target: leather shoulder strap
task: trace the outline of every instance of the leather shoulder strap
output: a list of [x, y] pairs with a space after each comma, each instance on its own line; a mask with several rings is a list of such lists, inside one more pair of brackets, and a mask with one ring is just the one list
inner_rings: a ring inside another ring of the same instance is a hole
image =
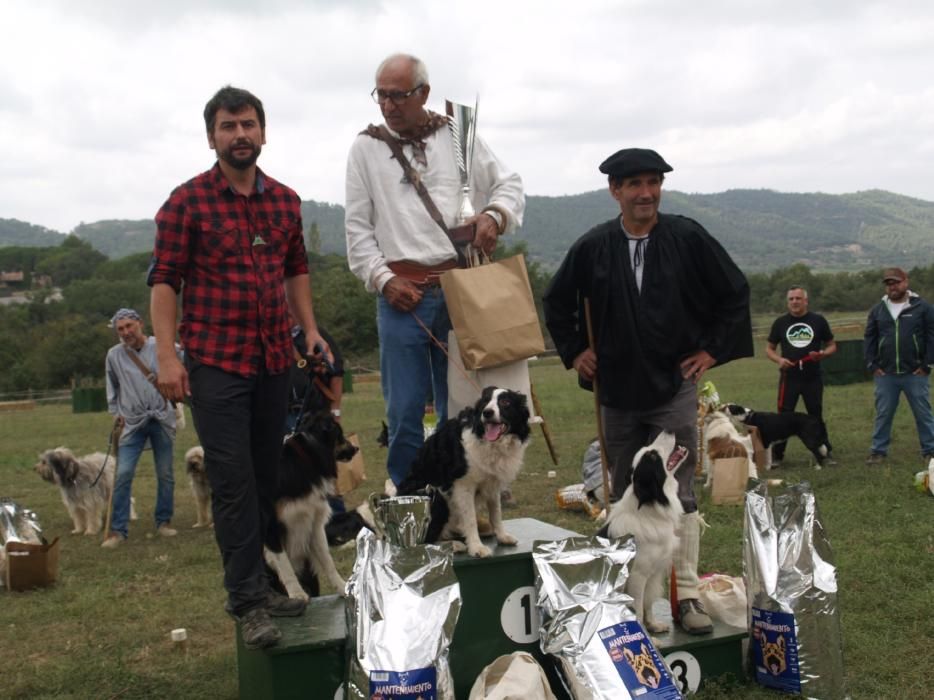
[[149, 382], [155, 386], [157, 382], [156, 374], [140, 359], [139, 355], [126, 345], [122, 346], [128, 356], [140, 370]]
[[407, 181], [413, 185], [423, 204], [431, 217], [445, 233], [449, 235], [449, 231], [440, 212], [431, 197], [419, 174], [404, 155], [401, 144], [388, 130], [384, 125], [375, 126], [371, 124], [363, 133], [386, 143], [392, 152], [393, 156], [399, 163]]
[[[138, 354], [126, 345], [122, 346], [128, 356], [133, 362], [144, 376], [148, 382], [158, 389], [157, 382], [157, 376], [140, 358]], [[169, 404], [174, 408], [176, 404], [174, 401], [167, 401], [163, 396], [163, 401]]]

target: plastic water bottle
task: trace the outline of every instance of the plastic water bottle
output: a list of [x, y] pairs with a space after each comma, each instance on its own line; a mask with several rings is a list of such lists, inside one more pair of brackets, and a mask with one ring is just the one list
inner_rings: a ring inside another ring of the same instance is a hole
[[433, 434], [437, 426], [437, 416], [435, 413], [433, 403], [426, 404], [424, 417], [423, 420], [423, 424], [424, 438], [426, 439]]

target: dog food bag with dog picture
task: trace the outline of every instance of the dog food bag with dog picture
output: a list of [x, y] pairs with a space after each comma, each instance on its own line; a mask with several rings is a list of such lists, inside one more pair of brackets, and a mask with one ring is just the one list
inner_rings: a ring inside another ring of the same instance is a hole
[[669, 668], [631, 609], [632, 598], [623, 591], [629, 575], [629, 566], [635, 555], [635, 546], [631, 537], [612, 541], [596, 536], [571, 538], [552, 542], [535, 542], [533, 550], [533, 561], [536, 572], [537, 603], [541, 613], [541, 650], [556, 659], [567, 693], [575, 700], [595, 700], [600, 698], [652, 700], [680, 699], [682, 694], [675, 684]]
[[788, 693], [821, 700], [842, 700], [848, 697], [845, 691], [840, 614], [837, 597], [836, 571], [829, 542], [818, 512], [814, 495], [807, 482], [769, 492], [768, 482], [755, 481], [746, 493], [744, 528], [744, 573], [746, 578], [749, 628], [749, 651], [752, 668], [759, 684]]
[[448, 651], [461, 608], [460, 588], [453, 569], [453, 551], [450, 544], [400, 547], [378, 538], [365, 528], [357, 537], [357, 554], [353, 572], [347, 584], [348, 600], [347, 608], [349, 657], [346, 696], [349, 700], [380, 698], [384, 700], [454, 700], [454, 686], [449, 664]]

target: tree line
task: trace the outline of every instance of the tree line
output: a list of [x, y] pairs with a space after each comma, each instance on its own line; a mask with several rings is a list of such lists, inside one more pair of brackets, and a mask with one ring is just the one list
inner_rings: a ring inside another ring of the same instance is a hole
[[[0, 305], [0, 394], [66, 388], [77, 383], [101, 383], [106, 350], [118, 341], [107, 323], [116, 309], [131, 306], [149, 318], [149, 289], [145, 282], [151, 254], [141, 253], [111, 261], [77, 236], [68, 236], [61, 245], [53, 247], [0, 247], [0, 270], [23, 270], [26, 287], [36, 275], [48, 275], [61, 293], [61, 300], [56, 302], [53, 288], [31, 289], [29, 303]], [[320, 254], [311, 251], [309, 257], [317, 321], [333, 335], [351, 364], [376, 365], [377, 336], [375, 299], [349, 271], [344, 256]], [[752, 313], [781, 313], [785, 308], [785, 294], [790, 285], [803, 285], [809, 292], [811, 309], [820, 312], [865, 312], [882, 297], [881, 270], [833, 273], [813, 271], [802, 263], [764, 273], [749, 273]], [[934, 264], [909, 270], [912, 290], [934, 301]], [[526, 262], [534, 298], [538, 305], [551, 277], [538, 262]], [[526, 253], [526, 243], [521, 241], [511, 246], [499, 245], [495, 258]]]

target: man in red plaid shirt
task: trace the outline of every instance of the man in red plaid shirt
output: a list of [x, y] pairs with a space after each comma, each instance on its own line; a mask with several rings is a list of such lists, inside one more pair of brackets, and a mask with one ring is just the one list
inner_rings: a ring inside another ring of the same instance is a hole
[[[151, 312], [159, 362], [159, 388], [165, 397], [176, 402], [189, 399], [211, 484], [215, 535], [222, 555], [228, 599], [226, 609], [241, 622], [242, 639], [249, 649], [275, 645], [282, 635], [269, 617], [301, 615], [305, 603], [270, 591], [263, 563], [263, 539], [274, 514], [274, 494], [286, 418], [289, 369], [292, 358], [289, 309], [303, 327], [310, 347], [331, 359], [327, 344], [321, 337], [314, 318], [299, 200], [295, 192], [264, 174], [255, 164], [265, 141], [265, 115], [261, 101], [248, 91], [226, 86], [207, 103], [204, 114], [208, 143], [218, 156], [215, 166], [175, 189], [156, 216], [157, 236], [147, 283], [151, 286]], [[177, 294], [182, 293], [181, 339], [185, 352], [184, 367], [174, 352]]]

